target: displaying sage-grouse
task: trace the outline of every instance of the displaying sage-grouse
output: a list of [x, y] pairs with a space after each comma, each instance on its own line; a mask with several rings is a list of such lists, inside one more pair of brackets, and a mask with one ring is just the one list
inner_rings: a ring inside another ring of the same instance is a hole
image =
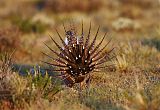
[[77, 35], [76, 29], [74, 26], [70, 26], [70, 30], [66, 30], [64, 25], [63, 25], [65, 32], [66, 38], [64, 41], [61, 36], [57, 30], [56, 31], [63, 45], [62, 48], [51, 36], [51, 38], [55, 45], [59, 48], [60, 52], [58, 52], [53, 49], [46, 44], [45, 44], [57, 57], [58, 58], [54, 58], [49, 55], [45, 53], [44, 54], [50, 58], [51, 58], [53, 62], [43, 62], [50, 65], [51, 66], [57, 67], [57, 69], [53, 69], [52, 71], [59, 71], [62, 79], [67, 86], [71, 87], [76, 83], [80, 83], [84, 81], [86, 81], [86, 82], [90, 80], [90, 74], [93, 72], [101, 71], [102, 68], [105, 68], [111, 66], [109, 65], [104, 65], [104, 63], [111, 61], [112, 58], [114, 57], [112, 53], [113, 53], [114, 48], [112, 48], [108, 50], [105, 51], [105, 49], [108, 45], [110, 42], [111, 41], [108, 42], [100, 48], [100, 47], [106, 36], [106, 32], [105, 34], [99, 43], [96, 46], [95, 44], [98, 34], [99, 30], [99, 26], [96, 33], [94, 37], [92, 42], [90, 44], [91, 30], [91, 22], [90, 24], [89, 31], [86, 37], [86, 40], [84, 40], [84, 36], [83, 21], [82, 24], [82, 31], [80, 35]]

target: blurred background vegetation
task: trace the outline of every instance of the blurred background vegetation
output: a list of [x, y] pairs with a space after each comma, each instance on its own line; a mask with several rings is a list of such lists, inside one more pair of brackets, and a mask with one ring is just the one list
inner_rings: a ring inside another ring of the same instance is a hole
[[[93, 32], [99, 24], [100, 24], [102, 33], [108, 32], [108, 36], [114, 38], [113, 42], [114, 41], [118, 40], [123, 42], [127, 41], [132, 41], [132, 43], [138, 40], [145, 42], [145, 44], [154, 46], [155, 38], [158, 36], [156, 31], [157, 29], [159, 33], [159, 27], [158, 29], [159, 24], [160, 14], [159, 10], [160, 8], [158, 0], [112, 0], [1, 0], [0, 3], [0, 51], [10, 48], [16, 48], [17, 50], [15, 55], [18, 56], [17, 59], [21, 63], [25, 62], [26, 63], [30, 63], [37, 62], [42, 55], [38, 52], [43, 50], [43, 42], [48, 42], [48, 36], [53, 34], [53, 37], [57, 37], [54, 28], [58, 28], [61, 33], [64, 33], [62, 26], [64, 22], [67, 26], [72, 19], [78, 27], [76, 28], [80, 30], [80, 25], [83, 19], [85, 27], [88, 27], [90, 20], [94, 26], [93, 28]], [[156, 47], [159, 48], [159, 38], [157, 38]], [[148, 42], [148, 39], [152, 39], [152, 40]]]
[[[93, 110], [97, 109], [102, 110], [119, 110], [123, 109], [130, 110], [156, 110], [160, 109], [159, 105], [160, 93], [160, 13], [160, 0], [0, 0], [0, 54], [4, 53], [6, 51], [11, 52], [15, 49], [15, 52], [12, 58], [17, 64], [32, 65], [42, 65], [40, 60], [49, 60], [41, 54], [41, 51], [49, 53], [43, 42], [51, 45], [53, 49], [57, 49], [53, 44], [49, 38], [49, 34], [58, 42], [60, 42], [56, 33], [55, 28], [59, 31], [63, 38], [65, 38], [64, 33], [63, 22], [68, 29], [71, 21], [75, 23], [78, 32], [80, 33], [81, 29], [81, 22], [84, 21], [85, 35], [87, 34], [90, 21], [92, 24], [92, 34], [93, 36], [99, 24], [101, 26], [100, 33], [97, 40], [99, 43], [105, 32], [108, 32], [108, 37], [106, 38], [104, 43], [112, 38], [112, 43], [117, 47], [116, 50], [117, 57], [113, 62], [115, 65], [115, 72], [105, 72], [93, 74], [93, 81], [91, 85], [90, 96], [86, 95], [84, 91], [82, 94], [83, 98], [78, 96], [74, 90], [70, 89], [66, 89], [57, 94], [57, 91], [61, 90], [60, 83], [56, 84], [54, 79], [50, 78], [47, 73], [44, 78], [44, 76], [39, 75], [40, 71], [35, 71], [35, 76], [31, 78], [30, 74], [25, 78], [12, 73], [9, 66], [5, 67], [8, 60], [4, 56], [8, 57], [8, 55], [2, 55], [2, 60], [0, 61], [1, 67], [0, 75], [4, 76], [3, 81], [0, 76], [0, 89], [8, 87], [9, 101], [2, 101], [0, 109], [8, 108], [12, 108], [12, 104], [19, 108], [24, 108], [32, 110], [38, 109], [47, 110], [55, 108], [55, 109], [59, 110], [67, 108], [70, 110], [80, 109], [79, 110]], [[10, 103], [10, 97], [12, 97], [12, 101]], [[1, 101], [1, 95], [0, 97], [0, 103]]]

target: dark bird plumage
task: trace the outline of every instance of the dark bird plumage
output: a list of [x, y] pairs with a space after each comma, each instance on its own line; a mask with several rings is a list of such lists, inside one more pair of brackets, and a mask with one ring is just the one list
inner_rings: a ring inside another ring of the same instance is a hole
[[67, 30], [66, 30], [64, 25], [64, 28], [66, 37], [66, 41], [62, 39], [62, 38], [58, 31], [56, 30], [57, 33], [63, 45], [63, 47], [62, 47], [50, 36], [55, 45], [59, 48], [60, 52], [61, 53], [59, 53], [50, 47], [46, 44], [45, 45], [59, 58], [54, 58], [49, 55], [45, 53], [43, 53], [54, 61], [52, 63], [48, 62], [43, 62], [51, 66], [54, 66], [60, 68], [52, 71], [58, 71], [62, 74], [58, 75], [61, 76], [66, 85], [67, 85], [70, 87], [71, 87], [76, 83], [80, 83], [90, 76], [90, 73], [93, 72], [101, 70], [102, 68], [106, 68], [108, 66], [103, 66], [104, 63], [110, 61], [113, 57], [112, 53], [113, 53], [114, 48], [109, 49], [111, 50], [105, 51], [104, 51], [110, 42], [111, 41], [107, 42], [100, 50], [100, 47], [106, 36], [106, 34], [105, 34], [100, 42], [95, 46], [95, 44], [98, 34], [100, 27], [98, 27], [95, 37], [94, 37], [92, 42], [90, 44], [91, 28], [91, 22], [90, 25], [88, 35], [87, 34], [86, 40], [84, 40], [84, 36], [83, 21], [82, 24], [82, 31], [80, 37], [78, 37], [75, 27], [71, 26], [71, 29]]

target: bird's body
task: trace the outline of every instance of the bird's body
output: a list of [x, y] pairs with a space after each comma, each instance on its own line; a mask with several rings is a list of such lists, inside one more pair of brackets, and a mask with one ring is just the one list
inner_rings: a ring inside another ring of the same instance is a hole
[[[111, 54], [114, 48], [111, 49], [111, 50], [103, 52], [109, 43], [109, 42], [101, 49], [99, 49], [106, 35], [107, 34], [105, 34], [100, 43], [96, 46], [95, 45], [96, 39], [99, 31], [99, 27], [93, 40], [90, 45], [89, 42], [90, 40], [91, 24], [90, 25], [89, 32], [85, 41], [84, 42], [83, 24], [82, 22], [82, 31], [81, 35], [78, 36], [75, 30], [75, 28], [71, 28], [71, 29], [67, 31], [65, 30], [66, 35], [66, 39], [64, 41], [58, 32], [57, 30], [57, 32], [61, 41], [62, 41], [63, 47], [60, 47], [52, 37], [51, 38], [52, 40], [59, 49], [60, 51], [60, 53], [57, 52], [51, 48], [47, 45], [46, 45], [52, 52], [58, 56], [56, 59], [51, 57], [52, 58], [53, 62], [53, 63], [44, 62], [50, 65], [58, 67], [59, 69], [52, 71], [59, 71], [61, 74], [62, 79], [65, 83], [67, 85], [70, 87], [71, 87], [76, 83], [80, 83], [84, 81], [86, 77], [87, 78], [90, 78], [90, 73], [96, 71], [97, 71], [97, 69], [105, 68], [104, 66], [100, 66], [106, 62], [111, 60]], [[47, 55], [48, 56], [50, 57], [51, 56]]]

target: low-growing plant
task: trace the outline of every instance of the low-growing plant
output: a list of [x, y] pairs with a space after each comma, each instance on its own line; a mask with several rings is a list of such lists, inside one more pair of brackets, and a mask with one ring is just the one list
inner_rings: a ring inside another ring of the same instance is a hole
[[126, 72], [129, 68], [129, 63], [128, 63], [124, 54], [120, 55], [117, 55], [115, 60], [113, 62], [116, 68], [116, 70], [123, 72]]
[[40, 73], [40, 67], [39, 70], [34, 69], [36, 70], [35, 71], [34, 75], [31, 75], [30, 72], [27, 76], [27, 79], [30, 80], [31, 83], [30, 84], [31, 88], [37, 90], [35, 89], [39, 90], [37, 92], [42, 95], [43, 98], [47, 98], [47, 99], [51, 98], [49, 99], [53, 98], [54, 95], [62, 89], [61, 86], [61, 81], [59, 79], [55, 79], [54, 77], [49, 76], [47, 72], [46, 71], [45, 75], [42, 75], [41, 71]]
[[[8, 54], [4, 54], [3, 56], [2, 54], [0, 69], [0, 76], [3, 76], [1, 77], [0, 78], [0, 101], [0, 109], [23, 109], [27, 107], [32, 103], [37, 102], [37, 100], [42, 99], [46, 99], [50, 101], [54, 99], [54, 95], [61, 90], [61, 87], [59, 82], [54, 82], [51, 77], [49, 77], [47, 73], [43, 76], [42, 75], [40, 72], [40, 71], [35, 70], [35, 71], [34, 75], [29, 74], [25, 77], [19, 75], [19, 73], [15, 72], [12, 71], [11, 66], [12, 56]], [[5, 104], [8, 103], [8, 105]]]
[[128, 67], [132, 68], [133, 67], [138, 67], [143, 65], [144, 67], [149, 65], [153, 63], [155, 63], [151, 61], [154, 61], [150, 59], [156, 59], [156, 58], [158, 54], [157, 55], [157, 51], [154, 47], [150, 47], [146, 45], [142, 45], [142, 43], [130, 43], [126, 44], [122, 43], [119, 48], [119, 53], [118, 53], [120, 56], [121, 58], [123, 55], [123, 61], [127, 63]]
[[12, 60], [12, 53], [11, 55], [7, 53], [3, 53], [5, 54], [0, 54], [0, 86], [1, 90], [3, 90], [9, 88], [7, 89], [11, 88], [8, 86], [9, 78], [11, 74], [11, 70]]

